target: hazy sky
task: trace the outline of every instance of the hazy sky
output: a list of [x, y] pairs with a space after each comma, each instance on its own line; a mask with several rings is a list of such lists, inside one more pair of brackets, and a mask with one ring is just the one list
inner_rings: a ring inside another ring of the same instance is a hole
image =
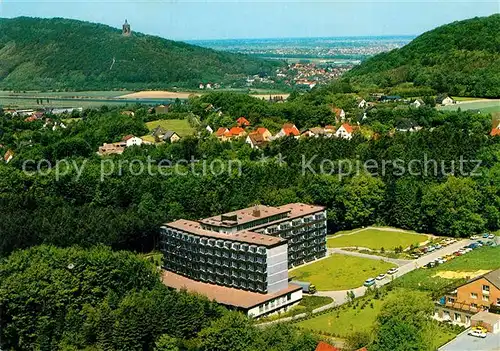
[[468, 1], [432, 0], [423, 1], [393, 0], [378, 1], [368, 0], [361, 1], [357, 0], [289, 1], [282, 0], [266, 1], [249, 1], [227, 0], [223, 1], [155, 0], [65, 0], [58, 1], [40, 0], [0, 0], [0, 17], [34, 16], [39, 17], [64, 17], [103, 23], [119, 28], [126, 17], [134, 30], [177, 40], [205, 39], [298, 37], [418, 34], [442, 24], [476, 16], [484, 16], [500, 12], [500, 1], [490, 1], [472, 0]]

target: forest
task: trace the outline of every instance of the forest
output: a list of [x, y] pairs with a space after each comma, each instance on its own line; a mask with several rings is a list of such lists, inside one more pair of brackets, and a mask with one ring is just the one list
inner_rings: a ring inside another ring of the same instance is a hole
[[12, 19], [0, 19], [0, 88], [4, 90], [67, 90], [71, 91], [137, 89], [161, 89], [175, 86], [196, 89], [200, 83], [230, 83], [245, 79], [249, 75], [260, 74], [264, 76], [272, 73], [281, 63], [277, 61], [268, 61], [243, 55], [221, 52], [135, 32], [129, 37], [124, 37], [120, 30], [105, 25], [59, 18], [48, 19], [21, 17]]
[[500, 14], [495, 14], [488, 17], [475, 18], [451, 23], [424, 33], [402, 48], [377, 55], [367, 60], [346, 74], [343, 78], [356, 86], [367, 89], [390, 88], [397, 90], [399, 86], [408, 83], [420, 88], [427, 87], [438, 93], [444, 93], [456, 96], [466, 96], [496, 98], [500, 97]]

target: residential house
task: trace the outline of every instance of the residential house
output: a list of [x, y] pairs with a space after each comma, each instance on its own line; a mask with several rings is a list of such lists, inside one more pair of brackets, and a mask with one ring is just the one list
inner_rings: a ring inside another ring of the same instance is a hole
[[164, 135], [163, 137], [163, 141], [173, 143], [178, 141], [182, 138], [174, 131], [167, 131]]
[[166, 132], [161, 126], [158, 126], [151, 131], [151, 135], [154, 137], [156, 142], [160, 142], [163, 138]]
[[268, 144], [269, 141], [265, 139], [262, 135], [256, 132], [251, 132], [247, 137], [245, 141], [246, 143], [250, 145], [252, 149], [260, 149], [264, 147]]
[[330, 137], [334, 135], [336, 131], [336, 130], [335, 126], [330, 125], [326, 125], [324, 129], [325, 135], [328, 137]]
[[199, 85], [199, 89], [204, 89], [205, 87], [203, 83], [200, 83]]
[[143, 144], [143, 140], [140, 138], [133, 135], [128, 135], [124, 137], [123, 136], [122, 141], [126, 143], [125, 144], [126, 147], [136, 146], [140, 146]]
[[99, 147], [98, 155], [103, 156], [114, 154], [121, 154], [124, 152], [126, 144], [122, 143], [115, 143], [107, 144], [109, 143], [104, 143], [103, 145]]
[[5, 163], [9, 163], [12, 159], [14, 155], [14, 153], [10, 148], [4, 155], [3, 160], [4, 158]]
[[315, 350], [316, 351], [339, 351], [341, 350], [323, 341], [320, 341], [317, 346]]
[[169, 106], [167, 105], [162, 105], [164, 104], [157, 106], [153, 109], [156, 115], [157, 114], [167, 114], [169, 110]]
[[441, 105], [444, 106], [451, 105], [456, 103], [455, 100], [454, 100], [448, 96], [444, 95], [440, 96], [439, 95], [436, 99], [436, 103]]
[[125, 111], [123, 111], [122, 110], [121, 115], [132, 117], [136, 116], [134, 115], [136, 114], [132, 111], [128, 111], [129, 110]]
[[220, 127], [215, 133], [216, 137], [222, 141], [224, 141], [228, 140], [227, 136], [229, 132], [229, 129], [224, 127]]
[[241, 118], [238, 118], [236, 122], [239, 127], [243, 127], [244, 128], [250, 126], [250, 122], [244, 117], [239, 117]]
[[24, 119], [25, 122], [33, 122], [38, 120], [38, 118], [34, 115], [32, 115]]
[[340, 128], [336, 131], [335, 136], [341, 138], [350, 140], [351, 139], [352, 139], [354, 131], [355, 130], [354, 127], [347, 123], [343, 123]]
[[260, 134], [263, 138], [265, 141], [269, 141], [272, 139], [272, 135], [267, 128], [263, 127], [258, 127], [255, 131], [254, 133]]
[[274, 138], [279, 138], [287, 136], [292, 136], [296, 138], [298, 138], [300, 134], [300, 132], [297, 127], [293, 124], [289, 123], [287, 123], [283, 125], [281, 130], [276, 134]]
[[490, 134], [492, 136], [500, 136], [500, 121], [498, 121], [496, 126], [493, 127]]
[[454, 324], [462, 325], [467, 327], [471, 325], [471, 318], [479, 312], [485, 311], [500, 312], [500, 268], [470, 280], [453, 291], [445, 295], [436, 305], [434, 318], [443, 321], [449, 321]]
[[229, 131], [227, 136], [231, 138], [237, 138], [245, 136], [247, 134], [243, 128], [239, 127], [232, 127]]
[[396, 102], [401, 100], [401, 96], [397, 95], [387, 96], [383, 95], [385, 96], [380, 97], [380, 101], [383, 102]]
[[426, 104], [420, 99], [415, 99], [417, 100], [413, 101], [410, 105], [415, 108], [418, 108], [423, 106]]
[[213, 133], [213, 129], [208, 125], [207, 124], [206, 128], [205, 128], [208, 133], [212, 134]]
[[346, 115], [344, 110], [339, 108], [333, 107], [332, 108], [332, 113], [336, 114], [335, 115], [336, 123], [340, 123], [345, 121], [345, 117]]
[[324, 136], [326, 135], [325, 130], [324, 128], [318, 127], [314, 127], [312, 128], [306, 129], [305, 131], [301, 133], [301, 137], [315, 137]]
[[365, 108], [367, 105], [367, 101], [363, 99], [358, 103], [358, 108]]

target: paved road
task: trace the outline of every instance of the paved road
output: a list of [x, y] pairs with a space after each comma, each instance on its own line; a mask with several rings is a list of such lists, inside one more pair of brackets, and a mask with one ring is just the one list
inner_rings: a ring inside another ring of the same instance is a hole
[[[464, 246], [468, 245], [473, 242], [472, 240], [464, 239], [423, 256], [415, 260], [409, 261], [399, 267], [397, 273], [382, 280], [376, 282], [376, 286], [382, 286], [387, 284], [397, 277], [399, 277], [425, 265], [439, 257], [445, 256], [451, 254]], [[367, 288], [363, 286], [354, 289], [334, 291], [320, 291], [315, 294], [315, 296], [327, 296], [333, 298], [333, 302], [314, 310], [313, 314], [341, 305], [347, 302], [347, 291], [353, 291], [356, 297], [364, 296], [366, 292]], [[290, 317], [288, 317], [273, 321], [259, 324], [259, 326], [263, 326], [271, 324], [289, 321], [305, 317], [305, 313]], [[359, 255], [372, 256], [368, 258], [380, 259], [382, 257], [363, 254]], [[358, 253], [346, 251], [346, 253], [353, 254], [360, 254]]]
[[371, 259], [377, 260], [381, 260], [392, 263], [398, 266], [402, 266], [411, 262], [413, 261], [411, 260], [399, 259], [395, 259], [382, 256], [367, 254], [354, 251], [350, 251], [344, 250], [337, 248], [329, 248], [328, 250], [329, 254], [340, 254], [353, 256]]

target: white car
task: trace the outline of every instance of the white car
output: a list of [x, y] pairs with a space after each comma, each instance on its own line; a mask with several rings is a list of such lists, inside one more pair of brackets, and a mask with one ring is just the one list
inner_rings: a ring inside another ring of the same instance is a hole
[[470, 237], [470, 240], [477, 240], [480, 238], [476, 235], [474, 235]]
[[481, 338], [486, 338], [487, 334], [479, 330], [472, 330], [468, 332], [468, 335]]
[[389, 275], [395, 274], [398, 270], [398, 268], [392, 268], [388, 270], [387, 273], [387, 274], [391, 274]]
[[439, 244], [436, 244], [435, 247], [435, 249], [440, 249], [443, 247]]
[[383, 280], [386, 276], [386, 274], [383, 273], [379, 274], [376, 278], [376, 280]]
[[446, 262], [446, 260], [445, 260], [441, 257], [439, 257], [434, 261], [440, 264], [442, 264]]
[[490, 234], [488, 237], [488, 239], [495, 239], [495, 235], [494, 234]]

